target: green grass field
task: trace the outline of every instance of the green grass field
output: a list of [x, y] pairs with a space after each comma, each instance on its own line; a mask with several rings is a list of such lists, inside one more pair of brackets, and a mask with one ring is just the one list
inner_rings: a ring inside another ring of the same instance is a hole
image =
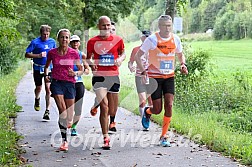
[[230, 71], [241, 70], [251, 71], [252, 69], [252, 60], [251, 56], [252, 50], [252, 40], [241, 40], [237, 41], [199, 41], [191, 42], [187, 43], [189, 44], [195, 49], [202, 48], [200, 49], [208, 50], [212, 55], [212, 61], [211, 61], [214, 65], [216, 70], [222, 70], [230, 72]]

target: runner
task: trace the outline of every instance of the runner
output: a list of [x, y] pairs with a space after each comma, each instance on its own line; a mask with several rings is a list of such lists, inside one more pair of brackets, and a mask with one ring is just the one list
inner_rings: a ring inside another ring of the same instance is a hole
[[[76, 83], [75, 77], [76, 77], [83, 72], [83, 68], [80, 63], [80, 58], [78, 52], [68, 46], [70, 41], [70, 31], [67, 29], [62, 29], [58, 31], [57, 37], [59, 45], [58, 48], [53, 49], [48, 52], [48, 59], [47, 59], [44, 71], [45, 71], [45, 78], [48, 83], [50, 79], [48, 75], [48, 69], [51, 62], [53, 66], [51, 78], [52, 82], [50, 88], [53, 97], [55, 101], [58, 108], [59, 114], [59, 118], [58, 123], [61, 134], [62, 140], [62, 144], [59, 149], [62, 151], [68, 151], [67, 132], [66, 134], [67, 128], [71, 128], [73, 122], [74, 104], [76, 92], [75, 87], [75, 81]], [[73, 71], [74, 67], [75, 63], [79, 71]]]
[[80, 119], [82, 111], [83, 99], [85, 91], [85, 86], [81, 77], [83, 73], [87, 75], [89, 74], [89, 67], [85, 60], [86, 59], [86, 55], [82, 52], [79, 50], [80, 44], [80, 39], [78, 35], [72, 35], [70, 39], [70, 46], [74, 49], [79, 53], [80, 61], [81, 65], [82, 63], [84, 67], [84, 71], [80, 73], [76, 72], [78, 71], [78, 69], [76, 65], [74, 65], [74, 70], [76, 73], [76, 80], [75, 87], [76, 91], [75, 102], [74, 111], [75, 111], [73, 120], [73, 124], [71, 128], [71, 136], [77, 136], [78, 133], [77, 132], [76, 127]]
[[[175, 57], [176, 54], [180, 64], [181, 73], [186, 74], [188, 73], [186, 65], [185, 58], [182, 52], [182, 47], [181, 42], [178, 36], [172, 33], [172, 18], [168, 15], [161, 15], [158, 20], [159, 32], [153, 34], [146, 39], [140, 48], [136, 55], [136, 62], [140, 69], [142, 76], [143, 82], [146, 82], [146, 78], [150, 76], [149, 85], [158, 84], [158, 86], [154, 93], [150, 94], [153, 102], [153, 107], [145, 107], [142, 119], [142, 124], [144, 128], [149, 128], [150, 124], [150, 120], [151, 114], [160, 114], [163, 107], [162, 96], [164, 96], [164, 116], [163, 120], [162, 133], [160, 137], [160, 145], [166, 147], [171, 145], [167, 138], [166, 134], [168, 130], [170, 123], [172, 115], [172, 109], [175, 90], [174, 79]], [[147, 72], [142, 64], [141, 57], [144, 53], [149, 53], [148, 63], [149, 62], [148, 70]]]
[[[153, 91], [148, 86], [149, 84], [142, 83], [141, 78], [141, 70], [140, 72], [138, 65], [137, 67], [133, 66], [133, 64], [135, 61], [135, 55], [141, 46], [136, 46], [138, 47], [133, 48], [130, 59], [128, 63], [128, 68], [129, 68], [131, 72], [135, 72], [135, 82], [139, 99], [139, 112], [141, 116], [143, 116], [144, 108], [146, 105], [146, 99], [148, 99], [148, 106], [152, 107], [152, 101], [150, 95]], [[141, 58], [145, 70], [148, 70], [148, 61], [147, 63], [148, 54], [144, 54]], [[151, 35], [151, 32], [147, 30], [143, 31], [142, 32], [141, 41], [144, 42], [147, 37]], [[144, 130], [148, 131], [150, 129], [148, 128], [144, 128]]]
[[[36, 38], [37, 39], [32, 40], [28, 47], [27, 47], [25, 55], [26, 58], [31, 58], [33, 62], [33, 75], [35, 86], [35, 91], [34, 89], [35, 96], [35, 100], [34, 109], [37, 111], [41, 110], [40, 109], [40, 93], [42, 89], [42, 80], [44, 76], [44, 68], [47, 58], [47, 54], [49, 50], [56, 47], [56, 43], [54, 39], [50, 38], [49, 39], [51, 28], [51, 27], [47, 25], [41, 25], [40, 28], [40, 37]], [[50, 106], [50, 82], [46, 82], [48, 83], [45, 83], [45, 89], [46, 93], [45, 97], [46, 103], [46, 108], [43, 117], [44, 120], [50, 120], [49, 114]], [[49, 72], [51, 69], [50, 67]]]
[[[115, 116], [117, 111], [115, 111], [114, 115], [110, 115], [109, 131], [111, 132], [115, 132], [117, 131], [116, 126], [116, 124], [114, 120], [115, 120]], [[99, 103], [96, 97], [95, 100], [95, 101], [93, 106], [90, 111], [90, 113], [93, 117], [94, 116], [97, 114], [97, 110], [99, 106]], [[110, 32], [112, 35], [116, 35], [116, 31], [115, 22], [111, 21], [111, 28]], [[126, 56], [124, 53], [121, 57], [124, 59], [122, 60], [124, 60]], [[115, 106], [116, 108], [118, 107], [116, 106]]]
[[118, 95], [120, 87], [119, 72], [118, 68], [122, 62], [125, 58], [124, 51], [124, 43], [121, 37], [115, 35], [111, 35], [111, 22], [109, 17], [105, 16], [101, 16], [98, 21], [98, 29], [100, 30], [100, 34], [90, 39], [87, 44], [87, 61], [92, 69], [93, 75], [92, 82], [93, 88], [96, 94], [96, 96], [100, 106], [100, 122], [102, 130], [102, 133], [104, 137], [104, 142], [103, 149], [110, 149], [109, 141], [110, 141], [108, 133], [108, 115], [114, 116], [117, 110], [118, 106]]

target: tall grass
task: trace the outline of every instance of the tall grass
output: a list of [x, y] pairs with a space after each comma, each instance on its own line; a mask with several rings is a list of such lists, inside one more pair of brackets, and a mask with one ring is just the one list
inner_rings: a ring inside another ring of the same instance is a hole
[[16, 144], [17, 140], [20, 139], [21, 136], [18, 135], [13, 128], [14, 127], [13, 123], [14, 122], [9, 119], [16, 117], [16, 111], [20, 111], [21, 107], [16, 104], [16, 100], [15, 91], [19, 81], [25, 74], [27, 70], [28, 63], [29, 62], [25, 63], [22, 62], [18, 68], [12, 73], [8, 75], [0, 77], [0, 88], [1, 86], [0, 93], [0, 127], [0, 164], [4, 166], [5, 165], [16, 165], [20, 164], [20, 160], [17, 158], [20, 150], [18, 148]]

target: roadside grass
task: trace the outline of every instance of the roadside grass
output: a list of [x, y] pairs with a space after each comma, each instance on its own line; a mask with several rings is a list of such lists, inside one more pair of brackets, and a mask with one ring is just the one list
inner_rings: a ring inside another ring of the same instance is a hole
[[21, 62], [19, 67], [12, 73], [8, 75], [4, 76], [0, 76], [0, 88], [1, 86], [0, 93], [0, 127], [0, 165], [4, 166], [6, 165], [11, 166], [15, 165], [19, 165], [21, 162], [18, 157], [20, 151], [17, 145], [17, 141], [22, 137], [16, 133], [14, 127], [14, 122], [12, 118], [15, 118], [17, 115], [16, 111], [17, 112], [21, 110], [21, 106], [16, 105], [16, 97], [15, 93], [16, 87], [17, 86], [19, 82], [25, 74], [27, 70], [28, 64], [30, 62]]

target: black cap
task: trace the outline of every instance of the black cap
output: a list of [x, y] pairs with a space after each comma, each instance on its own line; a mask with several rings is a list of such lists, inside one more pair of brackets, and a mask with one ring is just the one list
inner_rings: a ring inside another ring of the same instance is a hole
[[142, 36], [143, 35], [147, 37], [151, 35], [151, 32], [148, 30], [143, 30], [142, 32]]
[[113, 21], [111, 21], [111, 25], [115, 25], [115, 22]]

